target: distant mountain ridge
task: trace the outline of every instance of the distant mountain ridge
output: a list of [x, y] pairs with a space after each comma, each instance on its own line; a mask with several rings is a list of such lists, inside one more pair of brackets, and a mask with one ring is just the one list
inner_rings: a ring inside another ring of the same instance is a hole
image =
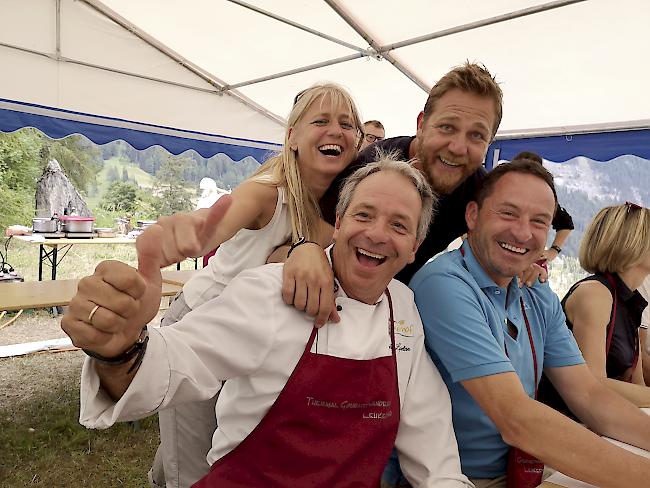
[[[602, 207], [623, 203], [630, 201], [646, 207], [650, 207], [650, 161], [635, 156], [625, 155], [607, 162], [597, 162], [584, 157], [578, 157], [563, 163], [544, 162], [545, 167], [554, 175], [560, 205], [567, 209], [573, 218], [575, 227], [563, 249], [564, 254], [577, 257], [580, 240], [588, 224]], [[551, 232], [550, 240], [555, 233]]]

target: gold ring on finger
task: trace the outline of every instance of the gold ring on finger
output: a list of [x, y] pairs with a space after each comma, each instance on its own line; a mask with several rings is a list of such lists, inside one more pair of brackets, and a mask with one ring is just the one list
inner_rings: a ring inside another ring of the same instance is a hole
[[99, 305], [95, 305], [90, 312], [88, 317], [87, 321], [91, 326], [93, 317], [96, 312], [100, 307]]

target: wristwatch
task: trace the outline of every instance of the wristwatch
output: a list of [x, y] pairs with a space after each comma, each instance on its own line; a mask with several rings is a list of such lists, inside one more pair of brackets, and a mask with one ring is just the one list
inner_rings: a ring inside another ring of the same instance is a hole
[[554, 249], [559, 255], [561, 253], [562, 249], [558, 246], [554, 244], [550, 246], [550, 249]]
[[89, 350], [83, 349], [84, 353], [103, 364], [112, 365], [120, 365], [126, 363], [136, 356], [138, 358], [127, 372], [127, 374], [137, 368], [143, 359], [146, 348], [149, 338], [147, 326], [145, 326], [142, 330], [136, 342], [125, 351], [119, 355], [114, 357], [105, 357]]

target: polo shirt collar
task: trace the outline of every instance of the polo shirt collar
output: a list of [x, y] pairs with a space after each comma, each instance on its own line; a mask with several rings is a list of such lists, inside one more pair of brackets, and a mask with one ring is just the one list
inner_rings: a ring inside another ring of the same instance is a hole
[[[461, 253], [461, 259], [463, 259], [466, 268], [473, 277], [480, 288], [485, 292], [489, 289], [500, 288], [498, 289], [505, 290], [505, 289], [498, 286], [486, 272], [473, 253], [470, 245], [468, 239], [465, 239], [462, 245], [462, 249], [464, 250], [464, 257]], [[513, 277], [507, 288], [508, 305], [521, 296], [521, 291], [517, 283], [516, 277]]]

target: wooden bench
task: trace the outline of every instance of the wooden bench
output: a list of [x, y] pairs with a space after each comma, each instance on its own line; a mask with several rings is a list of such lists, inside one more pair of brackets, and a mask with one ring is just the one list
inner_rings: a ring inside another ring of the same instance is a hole
[[[15, 311], [25, 309], [48, 308], [68, 305], [77, 291], [79, 279], [69, 279], [65, 280], [22, 282], [0, 283], [0, 311]], [[164, 270], [163, 279], [162, 296], [172, 296], [179, 292], [183, 285], [195, 272], [194, 270], [185, 270], [181, 271], [173, 270]]]

